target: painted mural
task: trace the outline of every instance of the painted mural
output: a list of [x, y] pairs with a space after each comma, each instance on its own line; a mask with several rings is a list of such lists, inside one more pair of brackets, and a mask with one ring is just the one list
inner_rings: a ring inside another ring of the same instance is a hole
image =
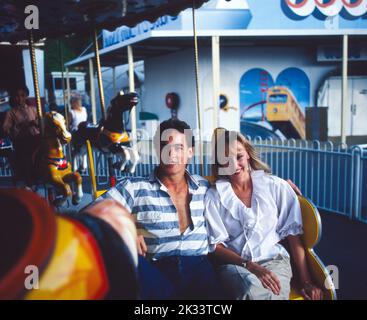
[[264, 120], [265, 116], [266, 101], [266, 97], [268, 88], [274, 86], [274, 81], [272, 77], [269, 72], [264, 69], [259, 68], [249, 69], [241, 78], [240, 81], [240, 110], [241, 118], [245, 119], [249, 121], [255, 121]]
[[[272, 76], [267, 70], [260, 68], [253, 68], [244, 73], [240, 80], [240, 107], [241, 121], [252, 122], [269, 122], [270, 127], [280, 130], [287, 138], [304, 138], [305, 134], [305, 108], [310, 105], [310, 80], [304, 71], [298, 68], [290, 67], [280, 72], [275, 81]], [[269, 99], [268, 94], [272, 94]]]

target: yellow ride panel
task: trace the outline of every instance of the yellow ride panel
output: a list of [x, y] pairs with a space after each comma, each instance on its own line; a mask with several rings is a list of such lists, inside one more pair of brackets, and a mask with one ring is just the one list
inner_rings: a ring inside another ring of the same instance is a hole
[[97, 299], [103, 298], [108, 290], [108, 282], [101, 255], [96, 242], [90, 233], [80, 224], [62, 217], [57, 217], [57, 226], [58, 234], [53, 254], [49, 263], [46, 269], [42, 274], [39, 284], [39, 289], [34, 289], [25, 295], [25, 299], [32, 300], [57, 300], [72, 299], [76, 300]]

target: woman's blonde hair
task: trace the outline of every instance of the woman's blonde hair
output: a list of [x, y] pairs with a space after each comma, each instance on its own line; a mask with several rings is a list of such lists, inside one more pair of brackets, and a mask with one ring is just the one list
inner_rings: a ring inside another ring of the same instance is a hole
[[230, 131], [223, 128], [215, 128], [212, 139], [212, 153], [214, 161], [212, 165], [212, 174], [216, 180], [220, 178], [228, 178], [228, 176], [219, 175], [219, 168], [221, 165], [218, 160], [218, 141], [224, 142], [224, 146], [227, 148], [232, 141], [234, 136], [238, 142], [242, 144], [249, 156], [249, 163], [252, 170], [263, 170], [267, 173], [271, 173], [271, 170], [269, 166], [261, 160], [258, 153], [251, 143], [239, 132], [235, 131]]

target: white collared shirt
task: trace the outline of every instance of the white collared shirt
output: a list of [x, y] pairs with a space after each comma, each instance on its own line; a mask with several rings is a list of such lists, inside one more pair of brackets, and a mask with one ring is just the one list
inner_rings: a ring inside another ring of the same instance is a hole
[[254, 262], [275, 257], [279, 254], [289, 256], [284, 247], [280, 245], [279, 241], [290, 235], [302, 234], [302, 220], [301, 211], [298, 199], [295, 193], [286, 181], [278, 177], [270, 175], [261, 170], [254, 170], [251, 174], [253, 189], [250, 208], [246, 207], [244, 203], [235, 194], [229, 181], [220, 179], [207, 191], [205, 199], [205, 212], [209, 237], [210, 251], [214, 251], [217, 244], [222, 244], [237, 253], [243, 258]]

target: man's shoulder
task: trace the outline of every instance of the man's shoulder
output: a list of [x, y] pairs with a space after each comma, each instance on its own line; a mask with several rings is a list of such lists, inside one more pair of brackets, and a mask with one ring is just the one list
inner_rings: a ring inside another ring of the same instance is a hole
[[132, 182], [149, 182], [149, 176], [131, 176], [133, 177], [128, 177], [128, 179]]
[[133, 177], [124, 177], [117, 185], [127, 186], [128, 185], [134, 185], [144, 183], [150, 183], [149, 176], [135, 176]]
[[115, 187], [110, 189], [108, 193], [111, 195], [111, 194], [116, 192], [116, 191], [124, 197], [128, 199], [129, 198], [131, 199], [136, 197], [137, 193], [139, 193], [144, 190], [148, 190], [149, 191], [155, 188], [153, 187], [152, 183], [149, 181], [149, 177], [143, 177], [139, 176], [137, 177], [125, 177], [118, 182]]
[[201, 176], [197, 174], [192, 174], [191, 177], [197, 182], [200, 187], [210, 188], [210, 184], [208, 180]]

